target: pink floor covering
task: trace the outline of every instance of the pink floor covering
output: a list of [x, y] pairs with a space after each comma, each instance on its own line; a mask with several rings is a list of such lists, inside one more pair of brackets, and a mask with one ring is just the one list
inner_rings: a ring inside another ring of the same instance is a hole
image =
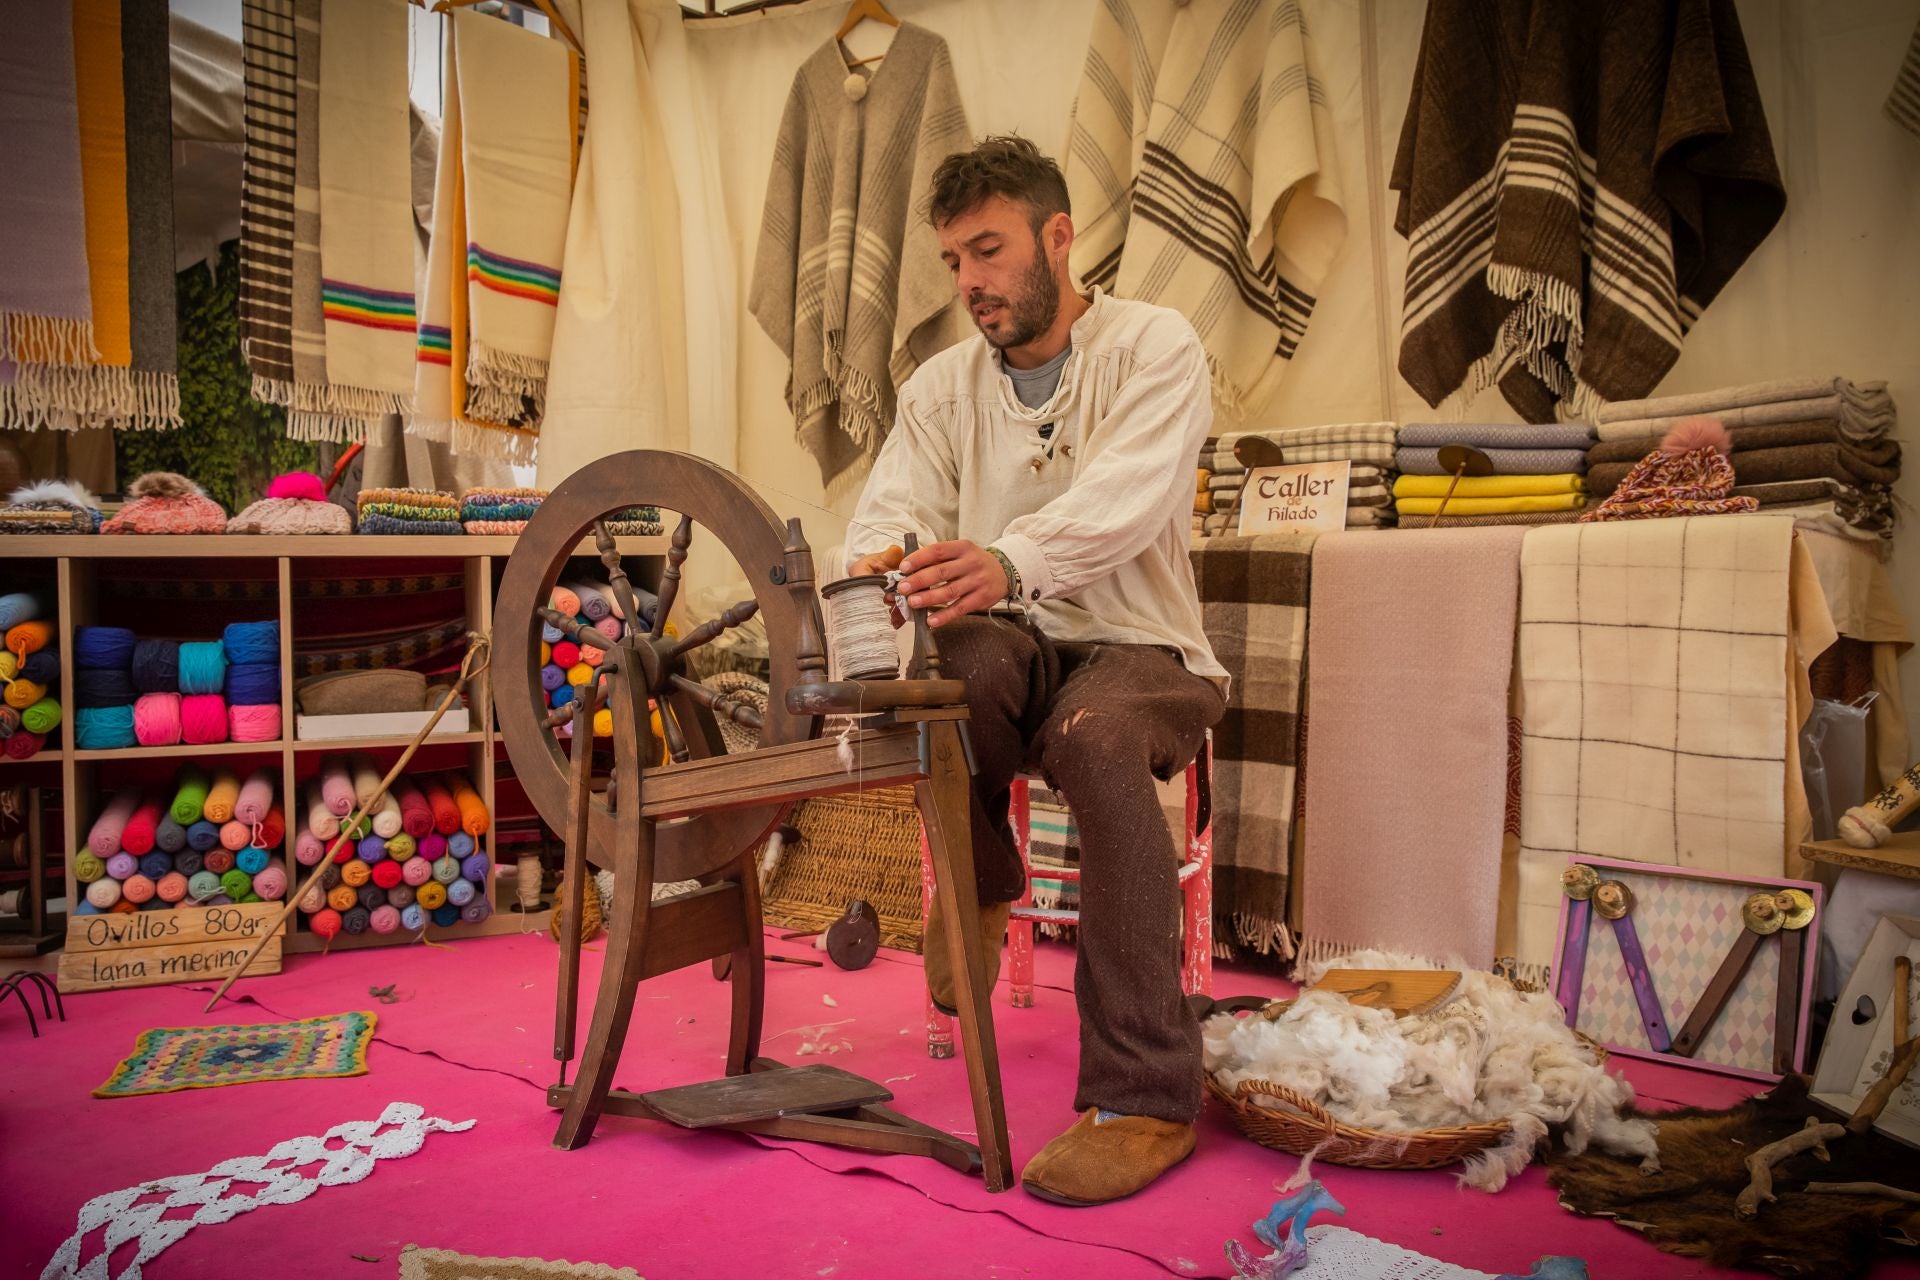
[[[70, 997], [69, 1019], [32, 1040], [16, 1008], [0, 1011], [0, 1276], [37, 1276], [89, 1197], [155, 1177], [187, 1173], [408, 1100], [447, 1120], [478, 1120], [469, 1132], [431, 1135], [418, 1155], [381, 1163], [366, 1180], [194, 1230], [146, 1268], [148, 1277], [391, 1277], [408, 1241], [478, 1254], [560, 1257], [631, 1266], [651, 1280], [737, 1276], [865, 1278], [1023, 1276], [1231, 1276], [1221, 1244], [1267, 1210], [1296, 1161], [1246, 1142], [1216, 1106], [1203, 1117], [1197, 1155], [1142, 1195], [1108, 1208], [1069, 1211], [1012, 1191], [999, 1196], [933, 1162], [682, 1131], [647, 1122], [609, 1118], [584, 1150], [557, 1152], [541, 1090], [556, 1074], [550, 1055], [555, 948], [545, 935], [290, 958], [285, 973], [236, 985], [243, 1001], [202, 1016], [208, 987], [191, 985]], [[1458, 1189], [1448, 1173], [1386, 1173], [1323, 1167], [1322, 1179], [1347, 1208], [1344, 1226], [1465, 1266], [1522, 1273], [1544, 1252], [1582, 1256], [1596, 1280], [1717, 1274], [1712, 1268], [1658, 1253], [1626, 1230], [1560, 1211], [1538, 1165], [1495, 1197]], [[957, 1131], [971, 1128], [962, 1064], [925, 1057], [918, 957], [888, 952], [865, 972], [770, 965], [766, 1052], [787, 1060], [820, 1023], [853, 1048], [827, 1060], [889, 1083], [907, 1114]], [[358, 1007], [381, 1018], [366, 1077], [251, 1085], [104, 1101], [89, 1096], [145, 1028], [312, 1017]], [[1077, 1031], [1068, 950], [1041, 945], [1037, 1009], [996, 1006], [1015, 1168], [1070, 1122]], [[618, 1084], [645, 1089], [718, 1074], [727, 1026], [726, 992], [698, 967], [644, 985]], [[1666, 1104], [1727, 1105], [1753, 1087], [1706, 1073], [1624, 1063], [1644, 1099]], [[1221, 969], [1220, 994], [1282, 990], [1274, 978]], [[377, 1003], [367, 989], [397, 983], [398, 1004]], [[1904, 1261], [1877, 1274], [1920, 1277], [1920, 1268]], [[598, 951], [587, 956], [588, 991], [598, 975]], [[769, 945], [788, 954], [813, 955], [802, 943]]]

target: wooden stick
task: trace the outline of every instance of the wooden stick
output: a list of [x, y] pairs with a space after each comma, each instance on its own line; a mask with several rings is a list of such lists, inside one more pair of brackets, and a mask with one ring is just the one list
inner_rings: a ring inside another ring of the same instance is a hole
[[287, 896], [280, 914], [269, 929], [263, 931], [246, 958], [236, 967], [203, 1008], [203, 1013], [210, 1012], [280, 929], [305, 895], [318, 882], [338, 850], [349, 840], [360, 823], [386, 795], [389, 788], [468, 683], [486, 669], [490, 662], [490, 637], [469, 631], [467, 652], [463, 658], [458, 679], [443, 697], [431, 717], [402, 752], [373, 795], [343, 822], [340, 832], [298, 888]]
[[1893, 1040], [1895, 1044], [1905, 1043], [1911, 1036], [1909, 1023], [1910, 1015], [1912, 972], [1912, 961], [1907, 955], [1899, 955], [1894, 959], [1895, 987], [1895, 999]]
[[1461, 466], [1455, 470], [1450, 484], [1434, 514], [1428, 528], [1436, 527], [1445, 513], [1447, 505], [1451, 500], [1458, 485], [1467, 470], [1464, 461]]
[[1876, 1182], [1860, 1182], [1836, 1183], [1814, 1182], [1806, 1185], [1802, 1191], [1811, 1194], [1871, 1196], [1911, 1203], [1920, 1203], [1920, 1192], [1911, 1191]]
[[1840, 1124], [1822, 1123], [1810, 1116], [1804, 1128], [1795, 1134], [1762, 1147], [1746, 1158], [1745, 1162], [1750, 1174], [1750, 1184], [1736, 1198], [1735, 1217], [1748, 1220], [1756, 1216], [1761, 1204], [1774, 1200], [1772, 1171], [1775, 1165], [1808, 1150], [1816, 1150], [1825, 1158], [1825, 1142], [1846, 1136], [1848, 1129]]
[[1868, 1092], [1846, 1126], [1848, 1131], [1855, 1134], [1865, 1133], [1873, 1127], [1896, 1091], [1920, 1061], [1920, 1038], [1909, 1038], [1909, 1009], [1912, 998], [1912, 962], [1906, 955], [1895, 957], [1892, 1062], [1889, 1069]]

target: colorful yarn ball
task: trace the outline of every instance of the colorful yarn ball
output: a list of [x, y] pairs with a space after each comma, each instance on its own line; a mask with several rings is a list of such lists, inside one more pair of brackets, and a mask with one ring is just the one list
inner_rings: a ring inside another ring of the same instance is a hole
[[[74, 655], [77, 664], [84, 667], [125, 670], [129, 669], [137, 641], [134, 631], [120, 627], [88, 625], [75, 627], [73, 635]], [[18, 647], [10, 642], [8, 647], [18, 652]]]
[[78, 707], [73, 714], [74, 740], [76, 747], [86, 750], [120, 749], [137, 745], [134, 721], [134, 710], [132, 706]]
[[269, 807], [265, 817], [258, 825], [253, 844], [263, 847], [277, 848], [282, 845], [286, 832], [286, 820], [284, 811], [281, 806], [274, 804]]
[[418, 839], [417, 850], [419, 856], [431, 862], [448, 855], [447, 838], [442, 834], [436, 831]]
[[387, 897], [384, 890], [377, 886], [370, 884], [360, 887], [356, 892], [356, 901], [359, 906], [371, 912], [379, 907], [387, 904]]
[[549, 622], [543, 622], [541, 633], [542, 642], [549, 645], [561, 641], [564, 637], [564, 633], [560, 631], [558, 627]]
[[185, 743], [200, 745], [219, 743], [228, 740], [230, 729], [227, 705], [224, 698], [217, 694], [184, 695], [181, 702], [182, 739]]
[[151, 880], [156, 880], [172, 871], [172, 855], [157, 850], [142, 855], [138, 861], [139, 873]]
[[595, 737], [611, 737], [613, 730], [613, 719], [611, 709], [603, 708], [595, 712], [593, 719], [593, 733]]
[[121, 887], [123, 898], [136, 904], [144, 903], [154, 898], [156, 891], [155, 881], [143, 874], [137, 873], [126, 878]]
[[416, 894], [414, 888], [403, 883], [389, 888], [387, 892], [389, 905], [403, 909], [413, 903], [416, 899]]
[[218, 875], [223, 875], [235, 867], [234, 853], [221, 847], [205, 853], [204, 868]]
[[[564, 669], [556, 665], [549, 663], [540, 668], [539, 676], [542, 687], [545, 692], [552, 694], [566, 685], [566, 674]], [[568, 698], [572, 696], [569, 691]]]
[[278, 740], [282, 733], [282, 713], [278, 703], [233, 705], [228, 708], [228, 729], [231, 740], [237, 742], [269, 742]]
[[100, 909], [90, 902], [82, 898], [74, 909], [73, 914], [77, 916], [101, 915]]
[[133, 855], [119, 851], [106, 860], [106, 869], [109, 876], [122, 882], [138, 872], [138, 861]]
[[401, 865], [391, 860], [384, 860], [372, 867], [372, 883], [383, 889], [390, 889], [403, 883], [403, 874]]
[[433, 865], [432, 873], [434, 881], [443, 885], [451, 883], [460, 878], [460, 862], [451, 854], [436, 861]]
[[217, 642], [189, 642], [179, 645], [177, 658], [179, 691], [186, 695], [211, 695], [223, 692], [228, 659], [224, 646]]
[[221, 883], [218, 874], [209, 870], [201, 870], [190, 875], [188, 882], [188, 895], [193, 902], [203, 902], [220, 893]]
[[539, 663], [543, 666], [551, 662], [552, 646], [549, 642], [543, 641], [540, 644], [540, 650]]
[[476, 852], [463, 859], [461, 865], [461, 873], [467, 880], [478, 883], [484, 883], [488, 875], [489, 861], [486, 854]]
[[278, 664], [280, 648], [278, 620], [229, 623], [224, 629], [222, 643], [229, 661], [238, 664]]
[[353, 936], [367, 932], [370, 920], [370, 912], [365, 908], [356, 906], [342, 914], [342, 931]]
[[[122, 669], [108, 669], [83, 666], [75, 670], [71, 698], [77, 708], [131, 707], [137, 700], [139, 695], [128, 672]], [[27, 701], [37, 701], [45, 692], [43, 687], [39, 694]]]
[[190, 848], [202, 853], [208, 853], [220, 845], [220, 826], [203, 818], [194, 821], [187, 827], [187, 841]]
[[594, 669], [583, 662], [576, 662], [567, 669], [566, 676], [568, 684], [574, 686], [584, 686], [594, 678]]
[[385, 845], [385, 852], [388, 858], [398, 861], [403, 861], [413, 858], [417, 851], [417, 845], [414, 837], [403, 831], [387, 839]]
[[326, 905], [326, 896], [318, 884], [310, 887], [299, 900], [298, 907], [304, 914], [312, 915], [323, 909]]
[[86, 893], [87, 900], [102, 912], [108, 910], [121, 900], [122, 888], [119, 880], [107, 876], [93, 881], [88, 885]]
[[464, 907], [473, 900], [477, 891], [473, 881], [463, 879], [454, 882], [447, 887], [447, 901], [456, 906]]
[[337, 865], [356, 860], [356, 841], [350, 837], [340, 840], [333, 853], [331, 862]]
[[440, 927], [447, 927], [459, 922], [461, 918], [461, 909], [454, 906], [450, 903], [444, 903], [432, 910], [431, 917], [434, 924]]
[[188, 877], [177, 871], [171, 871], [159, 877], [155, 883], [155, 894], [161, 900], [168, 903], [179, 903], [186, 897], [189, 886]]
[[333, 863], [327, 863], [323, 869], [319, 881], [320, 885], [329, 891], [343, 882], [341, 877], [339, 864]]
[[267, 866], [253, 875], [253, 891], [264, 900], [272, 901], [282, 898], [288, 889], [287, 874], [278, 866]]
[[588, 645], [583, 647], [581, 651], [580, 660], [591, 668], [598, 669], [603, 665], [606, 657], [606, 651], [595, 646]]
[[220, 830], [220, 843], [226, 849], [237, 853], [247, 848], [251, 843], [251, 830], [246, 824], [235, 819], [230, 819], [222, 824]]
[[312, 933], [324, 940], [331, 940], [341, 932], [343, 925], [342, 915], [336, 910], [329, 907], [313, 914], [308, 923]]
[[400, 915], [402, 927], [411, 932], [423, 930], [427, 921], [427, 914], [421, 906], [416, 903], [407, 906], [402, 909]]
[[89, 849], [83, 849], [74, 855], [72, 862], [72, 869], [76, 880], [82, 883], [92, 883], [106, 874], [105, 862]]
[[220, 880], [222, 891], [236, 900], [242, 898], [252, 890], [251, 877], [236, 868], [223, 873]]
[[112, 905], [108, 912], [119, 914], [131, 914], [138, 911], [141, 907], [122, 898]]
[[447, 854], [457, 859], [463, 859], [476, 851], [476, 842], [473, 836], [463, 831], [459, 831], [448, 836]]
[[268, 663], [234, 662], [228, 666], [223, 691], [231, 703], [242, 705], [277, 704], [280, 690], [280, 668], [276, 661]]
[[352, 909], [358, 902], [357, 892], [353, 887], [342, 884], [331, 889], [327, 895], [327, 905], [338, 912]]
[[[431, 881], [418, 887], [415, 900], [424, 909], [431, 911], [445, 904], [447, 900], [446, 886], [438, 881]], [[112, 904], [108, 902], [100, 905], [106, 906]], [[116, 887], [114, 898], [118, 896]]]
[[595, 621], [593, 625], [598, 632], [610, 640], [617, 641], [621, 639], [624, 625], [621, 619], [610, 615]]
[[343, 884], [356, 888], [369, 882], [371, 878], [371, 864], [355, 859], [341, 864], [341, 876]]
[[416, 887], [430, 881], [433, 876], [433, 864], [423, 855], [400, 864], [403, 882], [407, 885]]
[[385, 839], [376, 834], [369, 834], [358, 841], [356, 851], [358, 858], [364, 862], [371, 863], [382, 861], [387, 857]]
[[169, 640], [141, 640], [136, 643], [131, 660], [131, 675], [135, 688], [143, 694], [164, 693], [177, 693], [179, 686], [179, 643]]
[[575, 592], [564, 586], [556, 585], [551, 591], [549, 603], [554, 610], [570, 617], [577, 615], [580, 611], [580, 599]]
[[205, 865], [205, 859], [201, 853], [189, 849], [176, 853], [173, 861], [175, 870], [190, 877], [201, 871]]
[[383, 905], [370, 913], [369, 924], [372, 931], [377, 934], [387, 934], [395, 932], [399, 928], [401, 921], [400, 911], [391, 905]]
[[148, 746], [174, 745], [182, 742], [183, 724], [181, 717], [181, 696], [174, 692], [151, 692], [139, 697], [132, 708], [132, 719], [135, 736], [139, 745]]
[[572, 641], [563, 641], [552, 646], [552, 663], [564, 670], [569, 669], [581, 662], [581, 647]]
[[562, 682], [550, 691], [549, 704], [555, 709], [571, 705], [576, 695], [575, 687], [564, 683], [564, 672], [560, 672]]
[[310, 866], [317, 864], [325, 856], [325, 846], [320, 838], [304, 827], [296, 836], [294, 852], [294, 856], [299, 865]]
[[162, 817], [155, 829], [155, 841], [158, 848], [168, 853], [177, 854], [186, 849], [187, 845], [186, 828], [172, 817], [170, 813]]
[[463, 922], [472, 925], [481, 923], [491, 915], [493, 906], [482, 896], [460, 909], [460, 916]]
[[235, 900], [224, 893], [218, 893], [199, 905], [211, 907], [233, 905]]
[[237, 869], [251, 875], [257, 875], [267, 867], [269, 860], [269, 853], [265, 848], [249, 847], [237, 851], [235, 864]]

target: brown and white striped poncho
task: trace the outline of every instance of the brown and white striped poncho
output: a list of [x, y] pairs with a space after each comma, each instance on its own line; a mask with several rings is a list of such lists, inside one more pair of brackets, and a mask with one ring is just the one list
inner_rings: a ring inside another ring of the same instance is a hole
[[1757, 85], [1731, 0], [1432, 0], [1390, 184], [1400, 193], [1395, 227], [1410, 241], [1398, 369], [1431, 406], [1498, 384], [1508, 402], [1529, 421], [1550, 421], [1558, 414], [1588, 420], [1604, 401], [1646, 396], [1677, 359], [1684, 334], [1780, 218], [1786, 202]]

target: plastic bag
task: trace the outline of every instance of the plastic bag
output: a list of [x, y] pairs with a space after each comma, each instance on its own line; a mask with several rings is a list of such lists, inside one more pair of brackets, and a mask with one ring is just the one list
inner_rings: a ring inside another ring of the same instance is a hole
[[1867, 717], [1874, 695], [1869, 694], [1851, 704], [1818, 699], [1799, 736], [1803, 780], [1812, 817], [1812, 833], [1815, 840], [1831, 840], [1837, 836], [1837, 821], [1850, 807], [1862, 803], [1869, 794], [1865, 765]]

